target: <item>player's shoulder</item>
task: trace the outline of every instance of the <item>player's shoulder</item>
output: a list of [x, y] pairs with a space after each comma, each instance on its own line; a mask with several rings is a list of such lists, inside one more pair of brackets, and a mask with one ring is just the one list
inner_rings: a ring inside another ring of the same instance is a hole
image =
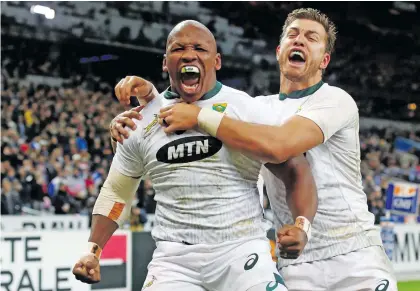
[[274, 94], [270, 95], [263, 95], [255, 96], [254, 98], [259, 101], [262, 102], [266, 103], [270, 103], [274, 101], [275, 102], [279, 101], [279, 94]]
[[239, 98], [244, 99], [242, 98], [248, 99], [252, 98], [249, 94], [245, 92], [225, 85], [223, 85], [219, 93], [219, 95], [220, 97], [232, 99]]
[[142, 140], [143, 137], [151, 132], [155, 128], [159, 128], [158, 119], [158, 115], [161, 108], [165, 106], [165, 100], [162, 94], [150, 101], [141, 111], [142, 118], [141, 120], [133, 119], [133, 120], [136, 125], [136, 130], [132, 131], [128, 129], [130, 133], [130, 138], [133, 138]]
[[328, 83], [324, 83], [322, 87], [320, 88], [319, 93], [321, 94], [317, 94], [325, 98], [326, 97], [329, 99], [334, 100], [347, 105], [356, 106], [357, 108], [357, 105], [352, 96], [347, 92], [343, 89], [339, 87], [330, 85]]

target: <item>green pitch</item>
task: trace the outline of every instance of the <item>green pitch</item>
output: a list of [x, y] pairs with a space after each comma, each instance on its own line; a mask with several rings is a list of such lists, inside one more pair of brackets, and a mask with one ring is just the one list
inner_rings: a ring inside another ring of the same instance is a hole
[[398, 282], [398, 290], [401, 291], [420, 291], [420, 281], [411, 281], [407, 282]]

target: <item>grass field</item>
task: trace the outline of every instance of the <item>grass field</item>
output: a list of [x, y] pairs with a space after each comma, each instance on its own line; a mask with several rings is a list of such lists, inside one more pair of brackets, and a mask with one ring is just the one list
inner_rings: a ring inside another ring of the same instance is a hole
[[398, 291], [420, 291], [420, 281], [410, 281], [408, 282], [398, 282]]

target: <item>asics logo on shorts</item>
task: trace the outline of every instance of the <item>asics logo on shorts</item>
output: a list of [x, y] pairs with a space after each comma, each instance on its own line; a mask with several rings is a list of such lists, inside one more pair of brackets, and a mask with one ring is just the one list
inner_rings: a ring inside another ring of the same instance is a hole
[[383, 280], [381, 280], [375, 289], [375, 291], [386, 291], [388, 289], [389, 285], [389, 281], [385, 279]]

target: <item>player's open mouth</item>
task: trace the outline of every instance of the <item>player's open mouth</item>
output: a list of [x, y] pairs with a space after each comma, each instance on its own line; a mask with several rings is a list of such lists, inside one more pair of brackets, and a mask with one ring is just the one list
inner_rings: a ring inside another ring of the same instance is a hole
[[195, 66], [184, 66], [183, 68], [182, 66], [180, 73], [180, 77], [182, 88], [186, 93], [190, 93], [191, 94], [196, 93], [197, 90], [199, 86], [200, 76], [201, 76], [199, 68]]
[[292, 50], [289, 56], [289, 62], [294, 65], [298, 65], [299, 66], [305, 64], [306, 61], [305, 56], [302, 51], [296, 50]]

